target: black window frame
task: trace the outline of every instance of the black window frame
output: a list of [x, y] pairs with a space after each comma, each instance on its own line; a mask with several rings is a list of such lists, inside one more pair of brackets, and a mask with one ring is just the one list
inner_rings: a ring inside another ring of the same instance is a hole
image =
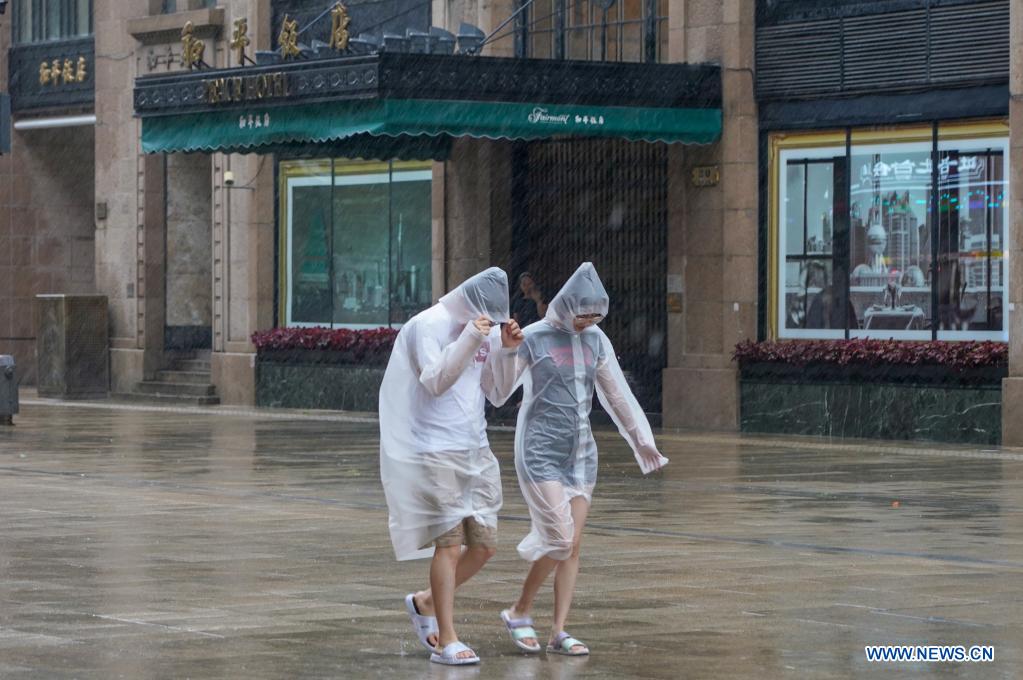
[[[12, 0], [12, 45], [16, 46], [49, 42], [54, 42], [91, 36], [94, 30], [94, 0]], [[26, 5], [31, 6], [31, 24], [29, 37], [22, 34], [21, 17]], [[88, 25], [83, 31], [79, 24], [79, 15], [83, 4], [87, 6]], [[55, 11], [58, 25], [57, 35], [48, 35], [48, 24]]]
[[[560, 60], [568, 58], [568, 39], [572, 33], [586, 33], [587, 61], [625, 61], [621, 47], [626, 27], [639, 25], [641, 39], [640, 62], [654, 63], [667, 60], [662, 33], [667, 31], [667, 14], [661, 14], [659, 10], [667, 5], [659, 0], [641, 0], [643, 14], [639, 19], [622, 16], [623, 0], [617, 0], [606, 10], [592, 0], [551, 0], [550, 6], [534, 4], [534, 0], [518, 0], [517, 5], [518, 15], [514, 31], [516, 56], [523, 58], [536, 58], [538, 53], [536, 41], [539, 37], [548, 43], [543, 57]], [[586, 6], [587, 21], [572, 24], [569, 20], [570, 10]], [[619, 45], [616, 55], [607, 54], [613, 32], [616, 36], [612, 44]], [[534, 27], [541, 22], [549, 22], [552, 28], [539, 30]], [[614, 19], [607, 15], [617, 15]]]
[[[950, 289], [943, 292], [941, 277], [961, 267], [962, 255], [959, 212], [962, 200], [958, 193], [958, 170], [950, 170], [943, 176], [938, 172], [942, 161], [960, 156], [960, 149], [941, 149], [941, 144], [951, 140], [975, 144], [986, 138], [1005, 139], [999, 136], [983, 135], [943, 138], [942, 121], [930, 121], [929, 126], [928, 153], [931, 166], [929, 197], [926, 216], [930, 258], [927, 276], [930, 290], [929, 311], [923, 331], [930, 335], [930, 340], [991, 340], [984, 333], [1008, 335], [1011, 328], [1007, 315], [1009, 299], [1008, 282], [1009, 266], [1004, 255], [994, 255], [995, 251], [1005, 252], [1009, 225], [1002, 217], [997, 250], [993, 236], [999, 207], [990, 202], [984, 207], [984, 270], [985, 328], [948, 328], [947, 310], [954, 302]], [[834, 291], [834, 304], [846, 311], [850, 301], [851, 199], [852, 162], [855, 144], [853, 136], [862, 129], [846, 126], [843, 131], [845, 155], [828, 158], [794, 158], [783, 162], [775, 158], [778, 186], [785, 181], [787, 167], [795, 165], [803, 167], [803, 237], [802, 254], [790, 254], [778, 248], [773, 290], [768, 293], [770, 304], [775, 306], [775, 336], [782, 339], [802, 336], [786, 335], [785, 330], [844, 331], [844, 339], [849, 339], [852, 332], [866, 329], [851, 326], [847, 312], [844, 326], [800, 327], [787, 325], [785, 304], [779, 304], [779, 291], [785, 287], [785, 266], [788, 261], [811, 262], [832, 261], [831, 281]], [[808, 215], [806, 211], [808, 166], [823, 163], [834, 167], [833, 240], [831, 253], [807, 254], [806, 249]], [[992, 144], [969, 153], [985, 157], [985, 168], [999, 168], [986, 183], [1008, 183], [1009, 162], [1008, 153], [1001, 145]], [[773, 237], [777, 241], [786, 226], [779, 221]], [[1000, 328], [994, 328], [996, 311], [1001, 311]], [[992, 301], [1000, 295], [1003, 303], [996, 306]], [[1000, 268], [997, 278], [994, 272], [996, 259]], [[994, 291], [996, 278], [1001, 294]], [[779, 205], [770, 205], [770, 210], [777, 211]]]

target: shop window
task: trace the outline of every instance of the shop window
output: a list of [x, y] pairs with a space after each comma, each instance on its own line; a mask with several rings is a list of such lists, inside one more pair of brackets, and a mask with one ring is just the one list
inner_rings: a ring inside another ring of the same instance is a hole
[[431, 168], [429, 163], [392, 161], [374, 162], [329, 160], [281, 161], [281, 314], [284, 325], [362, 328], [399, 325], [432, 303], [431, 270]]
[[1004, 125], [945, 125], [911, 130], [859, 131], [814, 136], [779, 136], [772, 139], [772, 185], [775, 189], [771, 215], [775, 245], [771, 276], [773, 290], [772, 334], [778, 337], [826, 338], [861, 337], [908, 339], [1007, 339], [1006, 311], [1007, 142]]
[[64, 39], [92, 35], [92, 0], [13, 0], [13, 12], [14, 42], [20, 44]]

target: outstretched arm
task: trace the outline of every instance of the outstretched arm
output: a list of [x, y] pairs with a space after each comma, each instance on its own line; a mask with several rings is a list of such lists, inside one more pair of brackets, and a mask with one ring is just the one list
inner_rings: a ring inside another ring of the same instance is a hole
[[601, 355], [598, 361], [596, 375], [596, 387], [599, 401], [618, 427], [620, 433], [628, 442], [643, 473], [647, 474], [661, 468], [668, 463], [668, 459], [661, 455], [656, 446], [649, 421], [629, 387], [615, 355], [614, 350], [606, 335], [600, 332], [602, 344]]
[[471, 366], [477, 352], [487, 337], [487, 333], [480, 329], [477, 322], [469, 322], [455, 341], [443, 347], [441, 342], [427, 333], [422, 333], [416, 342], [417, 362], [420, 367], [419, 382], [434, 396], [440, 396], [451, 388], [465, 370]]

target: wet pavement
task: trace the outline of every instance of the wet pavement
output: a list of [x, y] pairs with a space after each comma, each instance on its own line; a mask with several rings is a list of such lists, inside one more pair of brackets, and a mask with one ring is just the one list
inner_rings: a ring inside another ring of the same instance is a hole
[[[83, 404], [59, 405], [28, 399], [14, 428], [0, 428], [0, 678], [683, 678], [1018, 677], [1023, 645], [1023, 452], [754, 438], [707, 434], [663, 435], [659, 441], [672, 462], [664, 474], [644, 479], [617, 435], [602, 434], [600, 475], [584, 543], [577, 597], [567, 630], [591, 646], [589, 659], [527, 657], [515, 652], [497, 616], [515, 597], [526, 568], [513, 549], [526, 530], [526, 512], [513, 475], [510, 431], [494, 432], [491, 443], [502, 464], [506, 499], [500, 525], [501, 551], [482, 573], [460, 591], [458, 629], [484, 660], [479, 668], [448, 669], [431, 664], [413, 636], [401, 604], [404, 593], [424, 585], [428, 562], [394, 562], [377, 470], [377, 432], [371, 418], [233, 409], [157, 409]], [[993, 663], [870, 664], [863, 653], [866, 644], [993, 644]], [[541, 635], [551, 616], [550, 586], [540, 595], [536, 617]]]

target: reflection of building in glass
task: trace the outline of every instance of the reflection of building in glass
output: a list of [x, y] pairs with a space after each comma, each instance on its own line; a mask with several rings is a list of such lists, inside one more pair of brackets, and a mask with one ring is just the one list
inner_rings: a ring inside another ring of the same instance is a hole
[[[851, 280], [852, 285], [863, 286], [878, 286], [886, 284], [888, 278], [884, 254], [887, 246], [887, 233], [884, 227], [880, 222], [874, 220], [861, 236], [864, 250], [863, 261], [853, 270]], [[859, 233], [865, 231], [861, 225], [857, 225]]]
[[[961, 261], [964, 271], [968, 288], [988, 288], [988, 253], [986, 233], [963, 236], [961, 250], [971, 255]], [[992, 256], [991, 267], [991, 286], [998, 287], [1002, 285], [1002, 275], [1001, 258]], [[992, 234], [992, 251], [1001, 250], [1000, 234]]]
[[907, 211], [889, 214], [889, 247], [890, 265], [894, 268], [903, 272], [920, 262], [920, 230], [916, 216]]
[[851, 284], [859, 286], [882, 286], [887, 284], [890, 272], [901, 272], [903, 285], [919, 287], [926, 285], [923, 274], [928, 242], [926, 225], [921, 225], [910, 206], [910, 195], [908, 191], [900, 195], [896, 192], [886, 195], [883, 202], [875, 195], [873, 206], [869, 210], [867, 224], [861, 219], [858, 204], [854, 204], [851, 211], [851, 259], [858, 265], [853, 268]]
[[830, 218], [828, 212], [823, 212], [821, 219], [821, 238], [814, 234], [810, 235], [806, 240], [805, 249], [806, 254], [830, 254], [832, 251], [832, 227]]

